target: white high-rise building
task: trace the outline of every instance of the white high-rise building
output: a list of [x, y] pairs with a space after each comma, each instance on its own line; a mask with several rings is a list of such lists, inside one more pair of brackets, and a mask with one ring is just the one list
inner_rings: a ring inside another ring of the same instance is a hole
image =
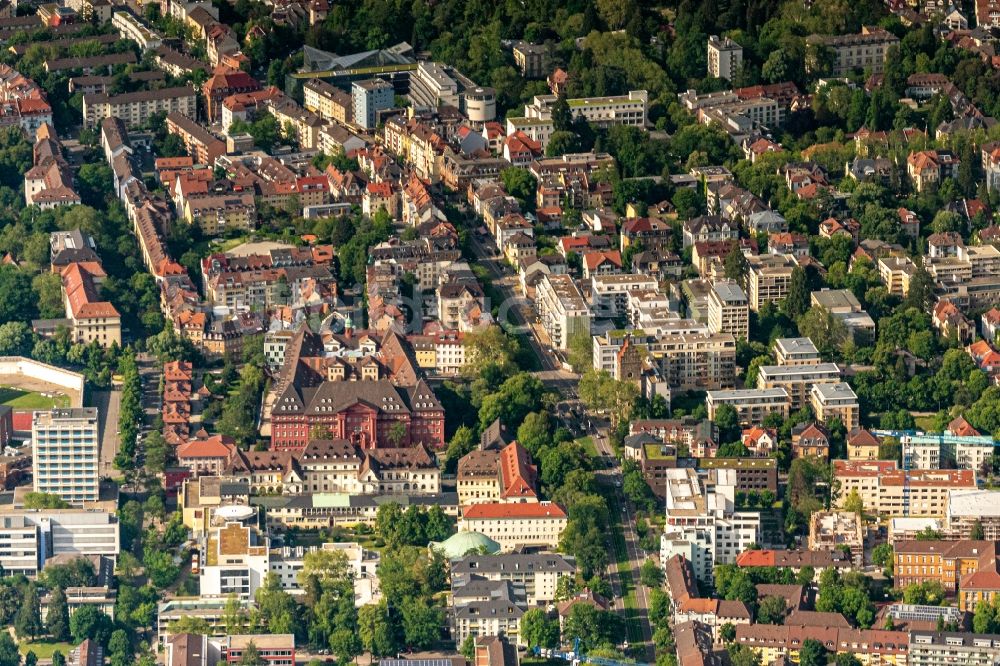
[[33, 488], [34, 492], [55, 494], [68, 503], [79, 505], [85, 502], [97, 501], [99, 497], [99, 467], [98, 412], [96, 408], [62, 408], [35, 412], [32, 420]]
[[708, 58], [708, 73], [712, 77], [731, 80], [742, 64], [743, 58], [743, 47], [728, 37], [720, 37], [713, 35], [708, 38], [707, 54]]
[[735, 512], [736, 469], [714, 469], [709, 473], [716, 483], [711, 488], [704, 486], [694, 468], [666, 469], [666, 526], [661, 537], [661, 561], [665, 562], [674, 555], [680, 554], [690, 560], [696, 576], [703, 581], [712, 581], [714, 565], [735, 563], [737, 556], [752, 544], [760, 542], [760, 516], [757, 512]]
[[202, 552], [203, 556], [200, 579], [200, 592], [203, 597], [234, 595], [244, 601], [254, 598], [255, 593], [270, 570], [269, 538], [256, 529], [237, 522], [229, 522], [223, 527], [213, 528], [205, 540]]

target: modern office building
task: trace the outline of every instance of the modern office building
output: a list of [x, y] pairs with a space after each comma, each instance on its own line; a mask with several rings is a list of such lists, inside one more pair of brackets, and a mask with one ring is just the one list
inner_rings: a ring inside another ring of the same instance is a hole
[[21, 573], [30, 577], [36, 576], [50, 557], [61, 555], [101, 556], [115, 558], [119, 551], [119, 528], [117, 517], [108, 511], [89, 509], [51, 509], [47, 510], [23, 510], [0, 513], [0, 565], [5, 574]]
[[238, 522], [231, 522], [222, 527], [211, 530], [205, 540], [201, 555], [200, 592], [202, 596], [226, 596], [233, 595], [244, 601], [253, 599], [255, 591], [262, 585], [269, 570], [269, 539], [255, 528], [246, 526]]
[[65, 501], [77, 505], [98, 500], [99, 496], [100, 462], [98, 434], [98, 413], [96, 408], [63, 408], [35, 412], [32, 419], [33, 487], [34, 492], [55, 494]]
[[352, 83], [353, 117], [355, 124], [368, 130], [376, 129], [377, 124], [377, 113], [382, 110], [392, 108], [394, 101], [394, 89], [391, 83], [380, 79], [369, 79]]

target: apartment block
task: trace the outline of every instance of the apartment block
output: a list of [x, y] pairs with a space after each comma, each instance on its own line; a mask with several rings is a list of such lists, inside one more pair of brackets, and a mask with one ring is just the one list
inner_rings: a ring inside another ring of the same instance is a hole
[[[834, 36], [822, 36], [814, 35], [807, 38], [807, 45], [825, 47], [833, 53], [834, 58], [832, 76], [843, 76], [855, 70], [868, 70], [876, 74], [883, 72], [888, 49], [892, 46], [899, 44], [899, 39], [884, 29], [863, 27], [861, 34]], [[808, 71], [814, 71], [819, 64], [807, 56], [806, 66]]]
[[750, 512], [735, 511], [735, 470], [717, 470], [716, 484], [710, 487], [702, 482], [695, 470], [688, 468], [666, 470], [665, 488], [666, 524], [661, 540], [660, 563], [665, 563], [678, 554], [690, 561], [697, 578], [704, 582], [711, 582], [714, 565], [735, 563], [737, 556], [751, 545], [760, 541], [760, 514]]
[[100, 463], [98, 433], [98, 413], [96, 408], [66, 408], [34, 412], [32, 419], [33, 484], [34, 492], [55, 494], [65, 501], [76, 505], [99, 500]]
[[898, 470], [896, 461], [856, 461], [834, 460], [834, 476], [841, 486], [841, 491], [835, 502], [835, 508], [842, 508], [847, 497], [855, 490], [861, 498], [866, 511], [897, 517], [941, 517], [945, 515], [950, 491], [976, 488], [975, 473], [970, 470]]
[[499, 555], [468, 555], [451, 563], [451, 574], [453, 578], [469, 580], [475, 577], [493, 581], [508, 581], [515, 585], [524, 586], [527, 603], [532, 606], [538, 606], [555, 602], [558, 580], [561, 576], [572, 575], [575, 571], [575, 564], [562, 555], [551, 553], [508, 553]]
[[[807, 639], [819, 640], [830, 653], [852, 655], [864, 666], [907, 666], [908, 634], [904, 632], [870, 629], [855, 629], [837, 624], [811, 623], [807, 626], [791, 624], [787, 619], [784, 626], [763, 624], [737, 625], [735, 642], [752, 650], [765, 663], [771, 664], [777, 661], [799, 663], [801, 646]], [[833, 613], [834, 617], [843, 617]]]
[[217, 157], [227, 153], [225, 142], [215, 136], [204, 127], [188, 116], [178, 112], [173, 112], [167, 115], [166, 124], [168, 132], [177, 136], [184, 142], [185, 148], [197, 164], [213, 166]]
[[602, 318], [612, 318], [626, 313], [629, 293], [635, 290], [658, 290], [658, 282], [655, 277], [639, 274], [593, 274], [591, 278], [591, 303], [595, 317]]
[[763, 303], [771, 301], [779, 301], [787, 295], [793, 270], [799, 265], [791, 255], [767, 254], [763, 255], [751, 255], [747, 257], [749, 268], [748, 279], [749, 300], [750, 310], [758, 311]]
[[908, 293], [910, 281], [916, 270], [916, 266], [909, 257], [900, 257], [889, 256], [879, 258], [877, 264], [880, 277], [890, 294], [904, 299]]
[[708, 72], [710, 76], [731, 81], [742, 65], [743, 57], [743, 47], [728, 37], [719, 37], [711, 34], [708, 39], [707, 47], [708, 67]]
[[228, 194], [205, 194], [188, 196], [184, 201], [183, 219], [190, 224], [197, 224], [206, 236], [215, 236], [223, 234], [229, 229], [250, 230], [256, 228], [257, 212], [253, 192], [233, 192]]
[[98, 127], [103, 119], [113, 117], [120, 118], [128, 128], [138, 128], [146, 124], [151, 116], [157, 113], [168, 113], [177, 112], [192, 118], [196, 118], [197, 108], [197, 96], [195, 90], [189, 86], [183, 86], [112, 95], [103, 94], [83, 95], [83, 123], [86, 128]]
[[101, 300], [99, 286], [106, 276], [99, 262], [78, 262], [69, 264], [61, 272], [62, 291], [66, 317], [72, 325], [72, 336], [74, 341], [84, 344], [95, 342], [106, 348], [114, 344], [121, 345], [121, 315], [111, 302]]
[[814, 385], [826, 383], [840, 383], [841, 373], [840, 369], [835, 363], [820, 363], [808, 365], [774, 365], [760, 366], [757, 381], [757, 389], [763, 389], [784, 388], [788, 393], [792, 410], [797, 410], [809, 403], [811, 390]]
[[671, 389], [684, 390], [720, 390], [735, 387], [736, 351], [736, 338], [730, 333], [714, 333], [710, 334], [682, 334], [662, 336], [647, 347], [653, 363], [660, 371], [661, 377]]
[[709, 390], [706, 395], [706, 403], [709, 419], [714, 419], [719, 406], [725, 404], [732, 406], [737, 412], [741, 426], [748, 427], [759, 425], [769, 413], [778, 413], [784, 418], [789, 417], [791, 401], [788, 392], [783, 388], [763, 389]]
[[115, 11], [112, 16], [112, 27], [116, 29], [121, 37], [136, 42], [142, 50], [154, 50], [160, 47], [162, 43], [162, 37], [129, 12], [125, 11]]
[[860, 409], [858, 397], [847, 382], [838, 382], [814, 383], [811, 387], [809, 393], [809, 403], [812, 407], [815, 418], [822, 423], [829, 425], [832, 419], [837, 418], [850, 431], [860, 427]]
[[327, 120], [331, 120], [341, 124], [347, 124], [353, 121], [353, 102], [351, 94], [325, 81], [318, 79], [310, 79], [303, 87], [303, 106], [308, 110]]
[[544, 275], [537, 286], [535, 294], [535, 308], [543, 326], [551, 341], [553, 347], [563, 350], [567, 349], [570, 338], [575, 334], [590, 335], [591, 313], [589, 306], [570, 275]]
[[773, 351], [777, 365], [791, 366], [798, 365], [814, 365], [823, 362], [818, 350], [810, 339], [806, 337], [798, 338], [781, 338], [774, 340]]
[[1000, 650], [1000, 635], [996, 635], [927, 631], [910, 631], [909, 636], [908, 653], [908, 666], [947, 666], [951, 664], [963, 664], [969, 666], [991, 666], [995, 664]]
[[952, 531], [965, 537], [970, 536], [974, 525], [982, 527], [984, 538], [990, 540], [1000, 540], [1000, 490], [980, 489], [969, 489], [967, 490], [955, 490], [950, 493], [946, 511], [946, 524]]
[[708, 472], [708, 479], [715, 480], [719, 475], [716, 470], [728, 470], [735, 473], [732, 482], [737, 492], [758, 492], [769, 491], [776, 494], [778, 490], [778, 481], [777, 460], [773, 458], [734, 458], [706, 457], [698, 460], [698, 469]]
[[720, 281], [713, 284], [712, 289], [709, 294], [708, 323], [710, 330], [715, 333], [725, 332], [731, 334], [738, 339], [749, 339], [749, 303], [746, 294], [735, 281]]

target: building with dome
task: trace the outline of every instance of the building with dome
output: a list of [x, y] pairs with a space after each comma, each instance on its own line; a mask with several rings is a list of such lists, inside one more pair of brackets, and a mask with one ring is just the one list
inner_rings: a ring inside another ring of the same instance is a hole
[[450, 561], [459, 559], [471, 553], [492, 555], [498, 553], [501, 549], [501, 545], [495, 541], [478, 532], [468, 531], [460, 531], [443, 541], [430, 543], [429, 548], [444, 555]]

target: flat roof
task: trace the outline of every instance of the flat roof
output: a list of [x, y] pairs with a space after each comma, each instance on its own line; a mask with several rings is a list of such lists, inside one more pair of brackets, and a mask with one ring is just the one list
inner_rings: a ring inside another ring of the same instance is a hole
[[775, 388], [771, 389], [744, 389], [722, 390], [711, 390], [707, 391], [707, 396], [713, 400], [732, 400], [747, 399], [757, 397], [780, 398], [789, 399], [789, 395], [784, 388]]
[[835, 363], [819, 363], [815, 364], [787, 365], [768, 365], [759, 367], [760, 374], [764, 376], [787, 375], [796, 375], [826, 373], [840, 374], [840, 367]]
[[818, 350], [809, 337], [797, 337], [795, 338], [779, 338], [775, 340], [774, 344], [776, 348], [780, 348], [785, 354], [802, 354], [819, 355]]
[[819, 395], [824, 399], [832, 400], [835, 399], [852, 399], [857, 401], [857, 396], [851, 387], [845, 382], [837, 382], [835, 383], [822, 383], [814, 384], [811, 390]]
[[729, 303], [737, 302], [738, 303], [747, 303], [748, 299], [742, 288], [734, 282], [717, 282], [713, 285], [713, 289], [721, 301]]

